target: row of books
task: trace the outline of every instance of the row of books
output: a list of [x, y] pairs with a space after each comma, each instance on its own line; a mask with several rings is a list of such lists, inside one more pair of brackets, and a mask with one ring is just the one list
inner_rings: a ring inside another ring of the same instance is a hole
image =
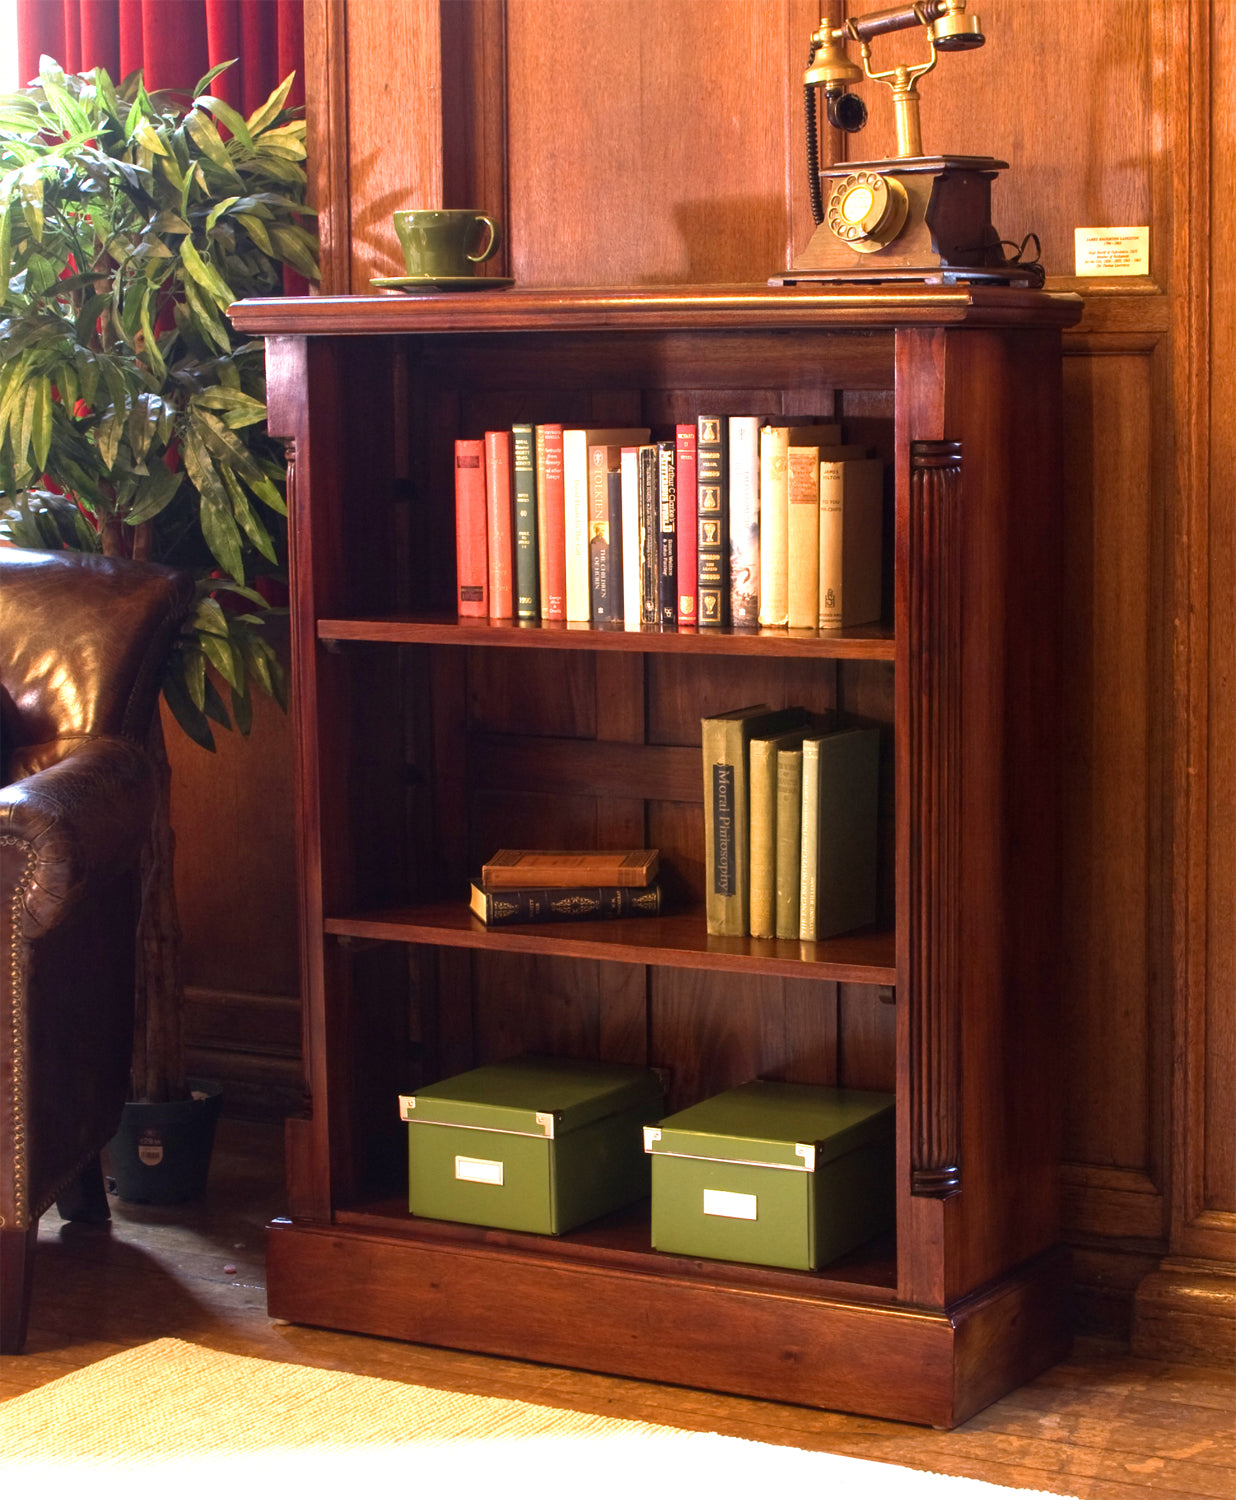
[[707, 416], [676, 426], [673, 440], [652, 441], [649, 428], [584, 429], [552, 424], [521, 424], [455, 442], [457, 607], [460, 617], [576, 622], [629, 628], [698, 626], [833, 628], [872, 622], [881, 616], [883, 464], [859, 446], [842, 444], [838, 424], [786, 425], [754, 416]]
[[817, 941], [875, 923], [877, 896], [877, 834], [880, 731], [875, 728], [843, 724], [831, 716], [821, 719], [798, 706], [774, 711], [760, 704], [702, 719], [705, 827], [706, 916], [709, 934]]

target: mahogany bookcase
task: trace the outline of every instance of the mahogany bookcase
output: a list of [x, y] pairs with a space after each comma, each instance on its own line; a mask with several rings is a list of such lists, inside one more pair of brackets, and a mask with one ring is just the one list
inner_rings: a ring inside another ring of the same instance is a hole
[[[950, 1427], [1061, 1356], [1069, 1341], [1067, 1256], [1057, 1243], [1060, 778], [1060, 335], [1081, 313], [1076, 297], [962, 285], [835, 290], [726, 286], [248, 300], [231, 309], [237, 328], [267, 338], [270, 431], [288, 443], [293, 672], [307, 1111], [288, 1123], [288, 1213], [268, 1230], [269, 1312], [291, 1321]], [[663, 435], [702, 412], [834, 420], [887, 462], [885, 619], [853, 631], [615, 629], [459, 620], [454, 613], [453, 441], [521, 421], [583, 426], [647, 425]], [[411, 1218], [399, 1093], [519, 1051], [642, 1063], [668, 1069], [671, 1110], [757, 1075], [896, 1092], [896, 1233], [814, 1274], [692, 1259], [652, 1251], [643, 1208], [548, 1238]], [[753, 701], [839, 710], [882, 726], [879, 920], [875, 928], [819, 943], [708, 937], [704, 919], [700, 718]], [[468, 912], [468, 879], [497, 846], [657, 846], [672, 908], [661, 918], [487, 929]]]

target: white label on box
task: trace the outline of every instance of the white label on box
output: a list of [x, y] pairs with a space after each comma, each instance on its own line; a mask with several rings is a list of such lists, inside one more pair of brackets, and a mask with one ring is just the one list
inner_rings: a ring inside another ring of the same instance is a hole
[[457, 1180], [467, 1181], [499, 1186], [503, 1185], [503, 1162], [473, 1158], [457, 1155], [455, 1159], [455, 1176]]
[[753, 1194], [744, 1194], [718, 1190], [704, 1189], [703, 1194], [703, 1212], [707, 1215], [754, 1221], [757, 1219], [757, 1196]]
[[1131, 227], [1075, 228], [1075, 275], [1080, 276], [1113, 276], [1150, 275], [1148, 226]]

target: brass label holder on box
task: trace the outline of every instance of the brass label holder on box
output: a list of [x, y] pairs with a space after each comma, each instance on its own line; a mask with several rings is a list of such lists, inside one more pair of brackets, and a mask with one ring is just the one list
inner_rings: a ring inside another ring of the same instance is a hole
[[[920, 0], [851, 20], [834, 29], [825, 19], [811, 39], [812, 55], [804, 80], [810, 194], [816, 230], [807, 246], [786, 274], [769, 279], [773, 285], [831, 281], [983, 281], [1039, 287], [1044, 279], [1040, 263], [1021, 259], [1030, 234], [1020, 249], [1003, 242], [991, 222], [991, 183], [1008, 164], [990, 157], [922, 154], [918, 80], [935, 68], [940, 54], [970, 50], [985, 44], [980, 21], [965, 11], [965, 0]], [[898, 154], [891, 158], [819, 168], [816, 111], [817, 91], [824, 90], [829, 123], [851, 134], [866, 124], [866, 105], [847, 89], [864, 78], [887, 83], [893, 94]], [[927, 60], [875, 72], [870, 64], [873, 37], [913, 27], [924, 29], [929, 49]], [[847, 42], [859, 43], [863, 66], [852, 63], [845, 50]]]

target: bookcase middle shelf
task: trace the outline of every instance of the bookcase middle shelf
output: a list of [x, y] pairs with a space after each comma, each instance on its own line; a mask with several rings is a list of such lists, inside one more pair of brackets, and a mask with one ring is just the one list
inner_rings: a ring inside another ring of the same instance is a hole
[[443, 614], [403, 614], [377, 617], [322, 618], [317, 621], [317, 636], [324, 642], [348, 642], [451, 645], [674, 654], [894, 661], [895, 641], [892, 626], [882, 623], [839, 629], [788, 630], [783, 628], [727, 629], [598, 628], [583, 622], [528, 622], [469, 620]]
[[520, 953], [678, 968], [734, 972], [888, 987], [896, 984], [895, 934], [890, 930], [866, 930], [815, 943], [786, 940], [708, 936], [702, 907], [662, 916], [565, 923], [527, 924], [490, 928], [478, 921], [464, 901], [449, 901], [328, 916], [323, 923], [326, 934], [346, 939], [391, 941], [494, 952]]

